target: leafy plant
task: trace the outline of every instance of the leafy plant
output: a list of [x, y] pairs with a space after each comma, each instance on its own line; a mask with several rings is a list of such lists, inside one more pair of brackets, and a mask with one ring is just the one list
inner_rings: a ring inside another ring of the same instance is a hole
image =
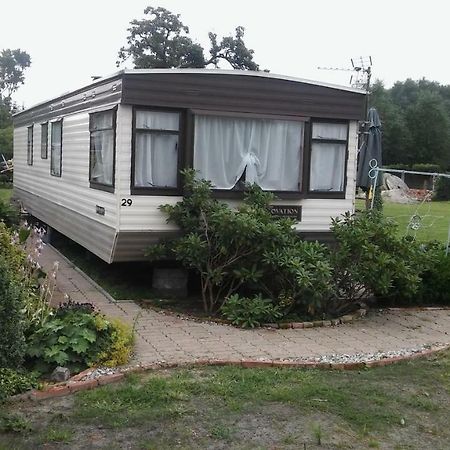
[[0, 221], [3, 221], [6, 225], [6, 226], [10, 227], [14, 226], [18, 224], [19, 216], [19, 214], [17, 208], [5, 202], [0, 201]]
[[283, 314], [279, 306], [274, 304], [270, 299], [265, 299], [260, 294], [252, 298], [240, 297], [236, 293], [235, 295], [230, 296], [221, 307], [221, 312], [224, 317], [235, 325], [247, 328], [252, 328], [260, 326], [263, 323], [275, 322], [282, 318]]
[[7, 433], [11, 432], [18, 433], [25, 431], [31, 431], [32, 428], [30, 422], [19, 414], [8, 414], [0, 411], [0, 433]]
[[126, 324], [117, 319], [110, 321], [111, 327], [111, 342], [108, 348], [104, 351], [99, 353], [96, 358], [96, 364], [108, 367], [115, 367], [126, 364], [130, 358], [133, 346], [134, 338], [132, 329]]
[[26, 374], [12, 369], [6, 368], [0, 368], [0, 403], [10, 396], [18, 394], [37, 387], [37, 382], [36, 378], [34, 374]]
[[450, 305], [450, 255], [446, 254], [445, 248], [441, 243], [432, 242], [424, 245], [424, 251], [427, 258], [426, 263], [422, 265], [422, 271], [420, 275], [421, 281], [417, 295], [413, 299], [415, 303], [424, 304]]
[[125, 363], [130, 351], [132, 340], [125, 328], [119, 328], [117, 324], [113, 325], [102, 315], [92, 311], [84, 305], [69, 304], [64, 306], [37, 327], [29, 337], [27, 353], [31, 365], [41, 372], [48, 372], [58, 365], [68, 367], [75, 372], [100, 362], [114, 362]]
[[255, 186], [249, 186], [243, 203], [235, 210], [211, 196], [211, 185], [208, 181], [196, 179], [194, 170], [183, 171], [185, 194], [182, 201], [174, 205], [164, 205], [159, 208], [168, 214], [168, 221], [177, 224], [183, 232], [183, 237], [149, 249], [148, 254], [152, 259], [159, 259], [164, 255], [179, 261], [185, 266], [197, 270], [201, 277], [202, 297], [205, 311], [211, 313], [216, 311], [225, 298], [230, 296], [246, 283], [257, 283], [264, 275], [259, 264], [264, 251], [273, 249], [286, 240], [285, 235], [290, 233], [292, 222], [287, 220], [274, 218], [267, 207], [274, 197]]
[[23, 310], [27, 295], [29, 294], [28, 289], [23, 276], [23, 265], [25, 261], [25, 257], [23, 253], [15, 247], [11, 240], [11, 235], [4, 224], [0, 222], [0, 367], [5, 367], [18, 368], [22, 363], [25, 351], [24, 324], [24, 317]]
[[322, 311], [327, 300], [333, 292], [332, 270], [328, 248], [317, 242], [310, 242], [298, 240], [294, 237], [288, 241], [289, 245], [285, 245], [264, 253], [263, 261], [266, 266], [266, 272], [269, 276], [264, 278], [263, 282], [267, 291], [271, 292], [271, 297], [276, 299], [286, 314], [295, 309], [312, 316]]
[[377, 211], [367, 211], [360, 214], [354, 215], [347, 213], [342, 217], [333, 220], [332, 229], [337, 242], [337, 249], [331, 253], [331, 258], [336, 286], [335, 296], [331, 299], [328, 308], [333, 314], [341, 314], [354, 308], [370, 294], [374, 294], [379, 297], [412, 296], [418, 291], [420, 280], [420, 272], [425, 256], [419, 245], [406, 237], [398, 237], [396, 233], [396, 225]]
[[435, 192], [433, 198], [433, 200], [442, 201], [446, 201], [450, 200], [450, 178], [447, 178], [439, 177], [436, 183]]

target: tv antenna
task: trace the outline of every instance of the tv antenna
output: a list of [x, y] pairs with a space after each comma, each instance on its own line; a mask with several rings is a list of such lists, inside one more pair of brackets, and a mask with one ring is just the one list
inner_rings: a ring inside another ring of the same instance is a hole
[[349, 84], [353, 87], [364, 90], [369, 93], [370, 82], [371, 76], [372, 60], [371, 56], [361, 57], [355, 58], [350, 58], [352, 68], [328, 67], [316, 67], [320, 70], [344, 71], [353, 72], [350, 78]]

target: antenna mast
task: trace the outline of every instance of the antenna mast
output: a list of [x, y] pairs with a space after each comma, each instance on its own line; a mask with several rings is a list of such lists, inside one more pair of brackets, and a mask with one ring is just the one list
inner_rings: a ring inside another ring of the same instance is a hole
[[350, 58], [352, 68], [328, 67], [318, 67], [319, 70], [346, 71], [353, 72], [350, 79], [349, 83], [352, 87], [364, 90], [368, 93], [369, 92], [371, 75], [372, 61], [371, 56], [361, 57], [355, 58]]

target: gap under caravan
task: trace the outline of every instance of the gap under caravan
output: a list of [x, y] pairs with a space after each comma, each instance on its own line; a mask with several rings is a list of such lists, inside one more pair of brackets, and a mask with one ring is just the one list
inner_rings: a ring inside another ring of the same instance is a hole
[[14, 193], [29, 213], [83, 246], [107, 262], [143, 260], [146, 247], [176, 231], [159, 209], [159, 205], [180, 201], [182, 194], [180, 169], [193, 166], [201, 177], [211, 181], [218, 196], [232, 203], [240, 201], [244, 182], [253, 182], [277, 195], [274, 212], [295, 217], [297, 230], [307, 238], [326, 240], [332, 218], [354, 209], [358, 121], [364, 118], [365, 93], [358, 90], [261, 72], [175, 69], [125, 70], [96, 81], [89, 85], [14, 114]]

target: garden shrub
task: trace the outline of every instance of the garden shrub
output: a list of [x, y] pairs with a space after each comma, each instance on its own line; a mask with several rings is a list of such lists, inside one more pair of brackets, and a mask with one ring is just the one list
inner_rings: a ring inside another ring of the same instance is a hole
[[110, 329], [111, 335], [110, 344], [108, 348], [97, 355], [95, 364], [108, 367], [115, 367], [126, 364], [130, 358], [133, 346], [134, 338], [132, 329], [126, 324], [116, 319], [110, 320]]
[[43, 323], [38, 326], [29, 337], [27, 350], [28, 362], [35, 369], [43, 373], [49, 372], [57, 366], [64, 366], [74, 371], [79, 371], [89, 366], [96, 365], [100, 362], [111, 362], [120, 361], [123, 365], [131, 349], [131, 340], [124, 327], [120, 328], [110, 322], [102, 315], [96, 312], [91, 304], [77, 304], [72, 302], [62, 306]]
[[437, 164], [427, 163], [416, 163], [411, 166], [410, 170], [414, 171], [425, 172], [434, 173], [438, 173], [442, 172], [442, 170], [441, 166]]
[[446, 255], [445, 246], [439, 243], [427, 243], [424, 250], [427, 258], [422, 267], [421, 277], [421, 281], [417, 295], [414, 298], [416, 304], [429, 305], [445, 305], [450, 306], [450, 255]]
[[262, 295], [257, 295], [252, 298], [241, 297], [237, 294], [234, 294], [227, 299], [221, 307], [221, 314], [234, 325], [249, 328], [257, 327], [264, 323], [277, 322], [283, 315], [281, 309], [278, 305], [274, 305], [271, 299], [262, 298]]
[[6, 224], [0, 222], [0, 367], [8, 367], [15, 368], [20, 367], [24, 357], [25, 347], [24, 330], [25, 326], [23, 310], [25, 303], [30, 292], [24, 275], [26, 258], [24, 253], [14, 244], [12, 235], [5, 225]]
[[303, 315], [315, 316], [322, 313], [326, 306], [327, 300], [333, 293], [332, 267], [330, 263], [330, 253], [327, 247], [317, 242], [303, 241], [294, 236], [287, 245], [264, 252], [263, 257], [267, 276], [260, 282], [266, 291], [271, 293], [271, 297], [275, 299], [286, 315], [294, 311]]
[[344, 313], [355, 308], [370, 294], [385, 298], [394, 298], [398, 296], [411, 297], [417, 293], [421, 280], [420, 275], [426, 256], [418, 244], [407, 238], [397, 236], [395, 223], [376, 211], [369, 211], [356, 215], [348, 213], [332, 221], [332, 230], [337, 242], [337, 248], [331, 253], [336, 289], [335, 297], [330, 300], [329, 311], [337, 315]]
[[169, 222], [176, 224], [184, 234], [179, 238], [150, 248], [148, 254], [153, 259], [159, 259], [163, 256], [176, 259], [188, 268], [194, 269], [200, 274], [203, 305], [206, 312], [213, 313], [219, 309], [224, 299], [244, 289], [270, 296], [277, 303], [280, 296], [289, 303], [288, 308], [300, 304], [316, 304], [321, 296], [328, 293], [331, 268], [326, 264], [325, 247], [312, 243], [302, 243], [293, 228], [293, 220], [276, 217], [270, 213], [270, 203], [274, 200], [274, 196], [255, 185], [247, 185], [243, 201], [235, 210], [211, 196], [211, 185], [208, 181], [196, 179], [194, 170], [183, 171], [185, 193], [182, 201], [175, 204], [161, 206], [161, 210], [167, 213]]
[[11, 227], [17, 225], [19, 220], [19, 213], [16, 207], [13, 206], [5, 202], [1, 201], [0, 202], [0, 221], [2, 221], [9, 227]]
[[290, 232], [292, 221], [274, 218], [268, 208], [272, 195], [254, 187], [249, 187], [243, 203], [235, 210], [211, 196], [211, 183], [204, 180], [197, 180], [193, 170], [183, 171], [185, 193], [183, 200], [174, 205], [164, 205], [159, 208], [168, 214], [168, 220], [181, 228], [183, 235], [179, 238], [151, 248], [148, 253], [152, 259], [160, 259], [164, 255], [180, 262], [187, 268], [195, 269], [200, 275], [203, 304], [205, 311], [211, 313], [217, 311], [224, 299], [230, 296], [246, 283], [257, 283], [264, 275], [260, 265], [261, 257], [265, 249], [281, 245], [286, 233]]
[[435, 191], [433, 198], [433, 200], [440, 201], [446, 201], [450, 200], [450, 178], [439, 177], [436, 182]]
[[25, 301], [25, 294], [20, 282], [14, 276], [4, 256], [0, 254], [0, 367], [5, 367], [16, 368], [21, 366], [25, 352], [24, 321], [23, 309]]
[[26, 391], [37, 387], [37, 380], [35, 374], [31, 373], [25, 373], [8, 368], [0, 368], [0, 404], [9, 397], [13, 395], [19, 394]]

